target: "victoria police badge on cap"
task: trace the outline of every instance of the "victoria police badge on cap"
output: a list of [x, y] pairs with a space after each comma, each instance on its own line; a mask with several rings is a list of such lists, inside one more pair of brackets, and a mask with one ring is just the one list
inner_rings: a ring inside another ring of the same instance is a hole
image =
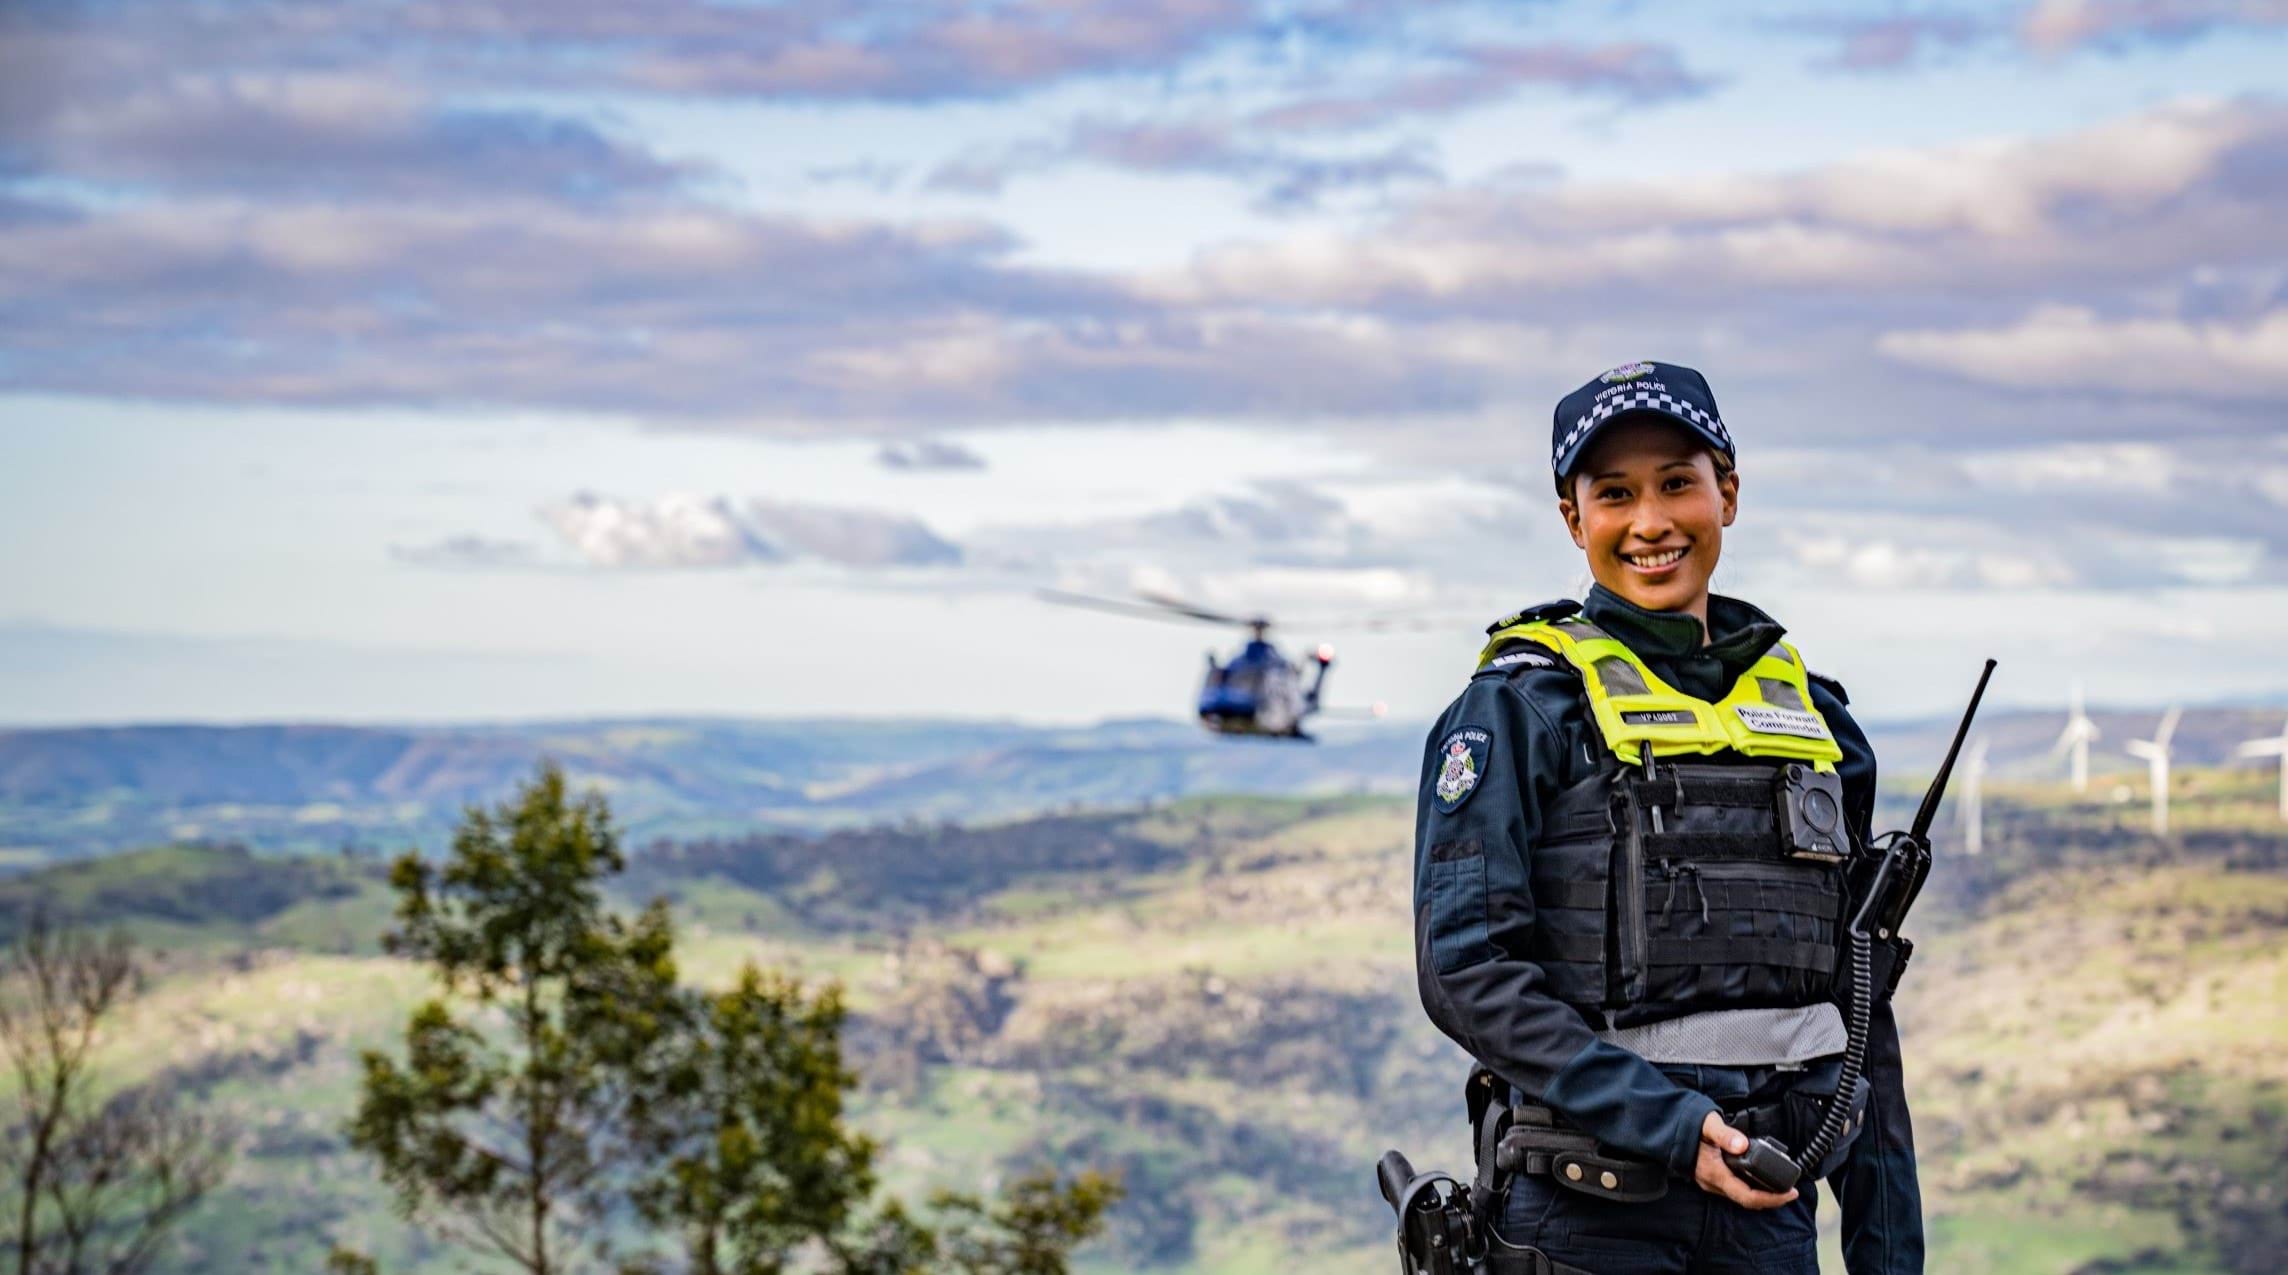
[[1615, 367], [1601, 374], [1598, 379], [1607, 384], [1615, 384], [1636, 379], [1650, 374], [1655, 370], [1649, 362], [1638, 361]]
[[1474, 727], [1461, 727], [1448, 734], [1438, 747], [1439, 769], [1433, 790], [1441, 813], [1449, 813], [1458, 808], [1478, 786], [1490, 753], [1491, 736], [1487, 731]]

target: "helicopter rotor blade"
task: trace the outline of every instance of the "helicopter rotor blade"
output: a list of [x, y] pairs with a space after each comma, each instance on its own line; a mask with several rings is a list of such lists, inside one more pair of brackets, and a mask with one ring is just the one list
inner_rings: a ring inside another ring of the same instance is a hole
[[1231, 617], [1170, 606], [1166, 604], [1150, 605], [1043, 588], [1036, 590], [1036, 595], [1048, 602], [1106, 611], [1114, 613], [1173, 622], [1196, 621], [1224, 624], [1239, 624], [1244, 622]]
[[1277, 628], [1290, 633], [1300, 630], [1381, 633], [1475, 631], [1482, 626], [1482, 620], [1459, 613], [1417, 613], [1390, 611], [1276, 622], [1267, 615], [1246, 616], [1211, 610], [1165, 593], [1142, 589], [1136, 591], [1139, 602], [1040, 588], [1035, 593], [1046, 601], [1144, 617], [1247, 627]]
[[1345, 632], [1392, 633], [1407, 632], [1453, 632], [1477, 635], [1483, 627], [1483, 619], [1458, 613], [1432, 614], [1383, 613], [1366, 615], [1349, 615], [1291, 621], [1283, 626], [1291, 632], [1299, 630], [1329, 630]]
[[1422, 632], [1477, 627], [1469, 621], [1457, 621], [1450, 617], [1424, 616], [1377, 616], [1358, 618], [1347, 624], [1339, 624], [1334, 627], [1353, 628], [1370, 632]]
[[1168, 595], [1149, 590], [1139, 589], [1136, 595], [1149, 602], [1181, 615], [1208, 622], [1247, 626], [1258, 625], [1270, 626], [1271, 622], [1267, 617], [1242, 617], [1211, 611]]

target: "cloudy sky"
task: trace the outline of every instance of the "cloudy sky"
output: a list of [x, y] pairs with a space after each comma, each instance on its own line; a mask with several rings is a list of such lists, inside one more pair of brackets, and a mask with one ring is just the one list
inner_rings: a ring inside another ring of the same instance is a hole
[[1286, 637], [1339, 646], [1333, 699], [1426, 717], [1459, 688], [1485, 618], [1585, 584], [1545, 476], [1551, 404], [1603, 367], [1653, 357], [1705, 369], [1741, 448], [1743, 503], [1718, 584], [1771, 610], [1871, 716], [1941, 711], [1993, 653], [2003, 701], [2057, 703], [2076, 676], [2107, 704], [2288, 694], [2288, 7], [2273, 0], [2055, 0], [1986, 6], [1253, 0], [901, 1], [374, 0], [16, 1], [0, 14], [0, 721], [475, 719], [604, 713], [1000, 715], [1063, 721], [1183, 711], [1204, 649], [1229, 635], [1044, 605], [1034, 590], [1160, 590], [1291, 619]]

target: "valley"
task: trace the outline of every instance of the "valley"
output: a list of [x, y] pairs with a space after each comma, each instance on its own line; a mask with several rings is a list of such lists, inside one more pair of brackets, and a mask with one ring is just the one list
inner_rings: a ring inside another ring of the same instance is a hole
[[[864, 1079], [862, 1122], [886, 1141], [892, 1188], [971, 1183], [1045, 1164], [1119, 1170], [1130, 1191], [1084, 1269], [1170, 1272], [1316, 1270], [1365, 1274], [1388, 1267], [1386, 1212], [1371, 1187], [1372, 1158], [1397, 1145], [1422, 1165], [1465, 1166], [1459, 1088], [1466, 1064], [1415, 1004], [1408, 917], [1410, 801], [1374, 797], [1200, 798], [1135, 809], [962, 826], [917, 824], [655, 844], [618, 883], [625, 903], [666, 897], [680, 921], [679, 963], [691, 977], [721, 981], [749, 957], [843, 984], [855, 1011], [847, 1042]], [[2288, 1029], [2278, 1011], [2288, 987], [2288, 848], [2250, 775], [2216, 770], [2185, 775], [2183, 838], [2155, 843], [2110, 803], [2063, 803], [2038, 786], [1989, 792], [1989, 854], [1943, 858], [1914, 927], [1922, 948], [1900, 999], [1937, 1270], [1984, 1272], [2256, 1271], [2288, 1244]], [[359, 1049], [388, 1046], [425, 980], [378, 949], [389, 906], [378, 857], [353, 854], [269, 858], [223, 847], [170, 847], [70, 864], [0, 882], [0, 926], [42, 897], [78, 923], [121, 925], [163, 956], [161, 978], [112, 1045], [121, 1078], [160, 1072], [247, 1121], [248, 1143], [231, 1183], [188, 1221], [167, 1269], [314, 1269], [331, 1243], [361, 1246], [393, 1271], [447, 1270], [447, 1256], [394, 1218], [368, 1168], [343, 1145]]]

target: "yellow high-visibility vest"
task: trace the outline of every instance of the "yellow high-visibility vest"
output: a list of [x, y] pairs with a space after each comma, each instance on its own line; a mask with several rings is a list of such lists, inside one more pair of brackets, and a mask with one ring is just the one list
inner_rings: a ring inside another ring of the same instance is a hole
[[1626, 764], [1642, 764], [1644, 746], [1649, 743], [1656, 757], [1711, 754], [1730, 749], [1745, 755], [1809, 762], [1819, 771], [1831, 771], [1843, 753], [1810, 696], [1809, 681], [1801, 658], [1791, 645], [1780, 640], [1741, 675], [1724, 699], [1711, 703], [1680, 691], [1665, 683], [1630, 647], [1579, 616], [1535, 621], [1495, 629], [1481, 655], [1479, 669], [1490, 667], [1499, 652], [1520, 640], [1534, 642], [1558, 654], [1577, 670], [1585, 685], [1593, 717], [1609, 748]]

